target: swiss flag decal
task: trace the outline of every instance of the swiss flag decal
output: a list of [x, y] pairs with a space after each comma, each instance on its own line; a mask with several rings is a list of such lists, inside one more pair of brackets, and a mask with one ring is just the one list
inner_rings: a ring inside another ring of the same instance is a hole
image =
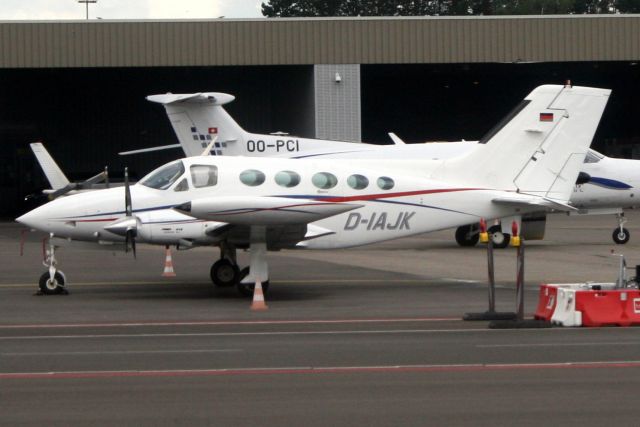
[[216, 127], [209, 127], [208, 129], [208, 133], [211, 134], [217, 134], [218, 132], [218, 128]]

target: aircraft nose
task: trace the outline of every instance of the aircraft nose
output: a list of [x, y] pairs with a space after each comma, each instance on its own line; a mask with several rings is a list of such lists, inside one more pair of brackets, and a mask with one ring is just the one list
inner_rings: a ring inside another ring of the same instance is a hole
[[39, 208], [35, 208], [37, 209], [32, 210], [17, 218], [16, 217], [16, 221], [30, 228], [41, 229], [44, 225], [44, 218], [41, 213]]

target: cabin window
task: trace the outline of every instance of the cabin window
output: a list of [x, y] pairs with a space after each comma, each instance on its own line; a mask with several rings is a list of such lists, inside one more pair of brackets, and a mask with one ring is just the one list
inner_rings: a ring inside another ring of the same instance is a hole
[[190, 168], [192, 183], [195, 188], [201, 188], [206, 187], [213, 186], [217, 184], [218, 174], [218, 170], [217, 166], [211, 165], [192, 165]]
[[168, 188], [181, 177], [185, 170], [182, 161], [178, 160], [165, 165], [157, 169], [149, 174], [140, 181], [140, 184], [150, 188], [164, 190]]
[[248, 186], [258, 186], [265, 182], [265, 174], [258, 170], [251, 169], [243, 171], [240, 175], [240, 181]]
[[329, 189], [335, 187], [337, 184], [337, 177], [331, 173], [325, 172], [320, 172], [313, 175], [312, 180], [313, 185], [314, 185], [320, 189]]
[[377, 186], [383, 190], [389, 190], [393, 188], [395, 184], [394, 183], [393, 179], [392, 179], [388, 177], [379, 177], [377, 180]]
[[291, 171], [281, 171], [276, 174], [274, 179], [277, 184], [283, 187], [289, 188], [297, 186], [300, 183], [301, 179], [299, 174], [295, 172]]
[[352, 188], [358, 190], [365, 189], [369, 184], [369, 180], [365, 176], [357, 174], [356, 174], [349, 176], [347, 180], [347, 184]]
[[187, 191], [189, 188], [187, 178], [183, 178], [181, 182], [175, 186], [174, 191], [178, 192], [183, 191]]

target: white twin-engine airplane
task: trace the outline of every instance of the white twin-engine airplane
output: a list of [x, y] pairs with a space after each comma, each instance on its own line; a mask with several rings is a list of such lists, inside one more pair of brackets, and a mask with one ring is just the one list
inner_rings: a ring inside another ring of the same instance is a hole
[[[174, 161], [153, 171], [135, 185], [75, 194], [54, 200], [18, 218], [18, 222], [62, 238], [96, 242], [140, 242], [188, 247], [211, 244], [221, 248], [221, 257], [211, 267], [212, 279], [216, 285], [236, 285], [241, 293], [248, 294], [257, 280], [266, 285], [269, 279], [266, 251], [298, 248], [331, 249], [362, 245], [475, 223], [482, 218], [502, 218], [511, 224], [511, 218], [545, 209], [574, 210], [568, 203], [573, 192], [576, 180], [610, 93], [607, 89], [546, 85], [537, 88], [473, 150], [462, 156], [443, 160], [425, 159], [305, 159], [198, 156]], [[40, 287], [47, 293], [60, 292], [66, 278], [57, 269], [54, 255], [55, 247], [50, 244], [49, 271], [41, 276]], [[235, 257], [237, 248], [250, 250], [250, 266], [241, 273]]]
[[[131, 151], [126, 153], [136, 153], [168, 148], [181, 147], [187, 156], [200, 156], [213, 140], [210, 155], [265, 157], [360, 159], [446, 159], [462, 155], [482, 145], [475, 141], [466, 141], [439, 143], [406, 144], [394, 134], [389, 134], [395, 145], [377, 145], [301, 138], [281, 133], [266, 135], [246, 132], [222, 107], [235, 99], [231, 94], [209, 92], [205, 93], [152, 95], [147, 100], [164, 105], [180, 144]], [[570, 201], [578, 210], [570, 212], [571, 215], [616, 214], [618, 224], [611, 235], [615, 243], [623, 244], [629, 241], [630, 233], [624, 226], [625, 221], [623, 209], [640, 206], [640, 197], [635, 197], [640, 184], [640, 163], [636, 160], [618, 159], [607, 157], [593, 150], [589, 150]], [[523, 216], [522, 233], [527, 240], [543, 239], [546, 220], [545, 211]], [[456, 240], [461, 246], [473, 246], [478, 242], [478, 224], [469, 224], [458, 227], [455, 234]], [[510, 223], [503, 222], [502, 226], [494, 225], [490, 227], [491, 236], [495, 247], [505, 247], [509, 244]], [[480, 142], [485, 142], [490, 133]]]

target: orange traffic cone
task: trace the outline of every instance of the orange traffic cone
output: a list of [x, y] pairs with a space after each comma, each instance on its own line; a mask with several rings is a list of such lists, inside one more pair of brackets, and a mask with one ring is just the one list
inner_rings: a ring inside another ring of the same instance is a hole
[[171, 250], [170, 250], [169, 246], [166, 246], [166, 253], [164, 271], [162, 275], [164, 277], [175, 277], [176, 275], [174, 271], [172, 260]]
[[254, 290], [253, 299], [251, 307], [251, 310], [256, 311], [263, 311], [269, 309], [265, 302], [262, 286], [260, 281], [256, 281]]

